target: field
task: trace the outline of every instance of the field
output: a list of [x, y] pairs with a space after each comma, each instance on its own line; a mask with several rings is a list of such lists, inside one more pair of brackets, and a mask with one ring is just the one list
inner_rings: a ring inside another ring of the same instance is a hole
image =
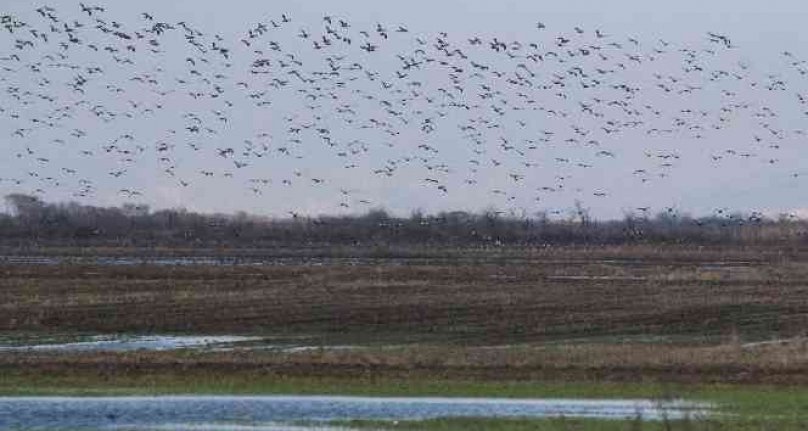
[[[215, 257], [239, 255], [275, 263], [234, 265], [102, 264], [90, 261], [44, 265], [9, 263], [0, 266], [0, 337], [12, 344], [34, 339], [69, 340], [92, 334], [237, 334], [265, 336], [272, 345], [307, 346], [300, 350], [266, 349], [108, 353], [0, 352], [0, 394], [302, 393], [538, 397], [679, 397], [713, 400], [757, 422], [734, 423], [740, 429], [784, 429], [808, 422], [808, 338], [804, 338], [808, 322], [808, 250], [771, 247], [726, 248], [671, 245], [667, 246], [559, 247], [534, 249], [414, 250], [343, 250], [331, 256], [321, 251], [299, 251], [285, 256], [277, 251], [208, 251], [197, 255]], [[561, 425], [545, 421], [535, 429], [617, 429], [613, 425], [575, 421]], [[400, 429], [476, 429], [461, 421], [434, 421]], [[143, 256], [139, 250], [73, 250], [74, 255]], [[733, 429], [719, 424], [674, 424], [674, 429]], [[64, 255], [67, 250], [34, 250], [41, 255]], [[515, 422], [500, 429], [533, 429]], [[177, 251], [163, 251], [163, 256], [187, 256]]]

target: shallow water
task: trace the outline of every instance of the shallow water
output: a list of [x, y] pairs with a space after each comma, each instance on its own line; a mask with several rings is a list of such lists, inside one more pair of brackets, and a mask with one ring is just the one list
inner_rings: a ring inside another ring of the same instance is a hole
[[56, 353], [119, 352], [142, 351], [165, 351], [183, 349], [191, 349], [223, 352], [237, 350], [256, 350], [286, 353], [296, 353], [309, 351], [328, 350], [332, 351], [362, 349], [357, 345], [319, 345], [305, 344], [305, 337], [284, 338], [256, 336], [210, 335], [185, 336], [181, 335], [110, 335], [87, 336], [78, 341], [61, 342], [52, 338], [16, 339], [0, 339], [0, 353], [23, 353], [27, 352]]
[[169, 336], [163, 335], [141, 336], [127, 336], [100, 335], [91, 337], [85, 341], [61, 343], [53, 343], [26, 345], [0, 345], [0, 352], [28, 352], [33, 351], [48, 352], [96, 352], [105, 351], [122, 352], [144, 350], [156, 351], [181, 349], [186, 348], [226, 348], [236, 343], [261, 340], [263, 337], [231, 336]]
[[522, 399], [468, 398], [404, 398], [325, 396], [161, 396], [157, 397], [0, 397], [0, 429], [38, 429], [42, 430], [75, 429], [91, 430], [120, 429], [138, 430], [155, 429], [183, 430], [190, 429], [223, 429], [227, 427], [270, 427], [302, 421], [315, 421], [327, 426], [327, 421], [360, 419], [371, 420], [414, 420], [444, 417], [523, 417], [532, 418], [563, 417], [618, 419], [629, 419], [639, 417], [645, 420], [659, 420], [663, 418], [703, 417], [709, 414], [710, 406], [682, 401], [659, 402], [648, 400]]

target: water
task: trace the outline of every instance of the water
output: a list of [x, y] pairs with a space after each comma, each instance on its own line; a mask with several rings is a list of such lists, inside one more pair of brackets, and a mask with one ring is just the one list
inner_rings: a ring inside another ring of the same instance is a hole
[[553, 417], [614, 419], [630, 419], [640, 417], [645, 420], [675, 419], [707, 416], [711, 409], [708, 405], [682, 401], [659, 402], [647, 400], [524, 399], [468, 398], [401, 398], [330, 396], [160, 396], [156, 397], [0, 397], [0, 429], [27, 429], [48, 430], [71, 429], [94, 430], [125, 429], [129, 430], [166, 429], [174, 430], [207, 429], [223, 429], [227, 427], [246, 427], [270, 429], [302, 421], [312, 421], [328, 426], [328, 421], [345, 420], [417, 420], [445, 417], [500, 417], [548, 418]]
[[156, 351], [189, 348], [226, 348], [236, 343], [251, 341], [262, 340], [262, 337], [233, 336], [170, 336], [164, 335], [142, 336], [127, 336], [100, 335], [90, 337], [85, 341], [61, 343], [54, 343], [27, 345], [0, 345], [0, 352], [29, 352], [33, 351], [46, 352], [98, 352], [102, 351], [121, 352], [144, 350]]
[[284, 353], [296, 353], [323, 350], [333, 351], [362, 349], [357, 345], [322, 345], [300, 344], [306, 337], [278, 338], [257, 336], [207, 335], [186, 336], [178, 335], [95, 335], [83, 337], [81, 341], [59, 342], [52, 339], [47, 342], [33, 342], [29, 339], [7, 340], [4, 345], [0, 338], [0, 353], [24, 353], [28, 352], [47, 353], [129, 352], [134, 351], [165, 351], [187, 349], [222, 352], [237, 350], [256, 350]]

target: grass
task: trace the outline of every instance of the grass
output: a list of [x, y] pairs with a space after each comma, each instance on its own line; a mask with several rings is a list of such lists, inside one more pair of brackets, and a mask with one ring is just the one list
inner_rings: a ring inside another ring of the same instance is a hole
[[[525, 418], [469, 418], [446, 418], [406, 421], [361, 420], [317, 422], [301, 422], [292, 424], [314, 430], [323, 429], [330, 429], [350, 431], [357, 430], [388, 431], [803, 431], [808, 428], [808, 422], [784, 420], [724, 419], [692, 419], [649, 422], [637, 419], [623, 420], [609, 420], [566, 418], [531, 419]], [[235, 424], [249, 427], [251, 424]]]
[[808, 426], [808, 422], [800, 422], [785, 420], [723, 419], [693, 419], [650, 422], [638, 420], [605, 420], [564, 418], [542, 419], [501, 419], [479, 418], [447, 418], [416, 421], [348, 421], [334, 424], [357, 429], [420, 431], [569, 431], [758, 431], [765, 430], [790, 431], [805, 430]]
[[235, 373], [215, 375], [211, 373], [166, 371], [162, 373], [109, 375], [105, 376], [94, 373], [77, 372], [58, 374], [33, 374], [22, 372], [4, 372], [0, 380], [0, 394], [7, 395], [105, 395], [109, 394], [146, 395], [191, 393], [196, 394], [315, 394], [378, 396], [423, 396], [476, 397], [545, 398], [576, 398], [581, 397], [604, 398], [658, 397], [670, 392], [668, 386], [653, 384], [616, 383], [606, 384], [563, 382], [487, 382], [464, 380], [404, 379], [368, 376], [361, 378], [290, 376], [254, 373]]

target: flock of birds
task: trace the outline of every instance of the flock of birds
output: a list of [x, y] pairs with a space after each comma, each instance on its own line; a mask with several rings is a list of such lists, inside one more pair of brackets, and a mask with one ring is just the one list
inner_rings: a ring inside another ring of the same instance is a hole
[[[759, 73], [727, 36], [709, 31], [698, 48], [662, 39], [651, 41], [580, 27], [558, 32], [538, 21], [531, 41], [481, 36], [417, 35], [404, 25], [376, 23], [364, 26], [338, 16], [323, 16], [319, 22], [299, 22], [287, 13], [256, 22], [235, 39], [202, 30], [187, 22], [165, 22], [146, 12], [126, 24], [110, 18], [106, 7], [81, 3], [67, 12], [43, 5], [23, 18], [9, 14], [0, 17], [0, 130], [8, 130], [0, 173], [0, 190], [43, 195], [55, 192], [89, 200], [100, 193], [135, 201], [147, 200], [152, 192], [176, 196], [218, 193], [227, 201], [236, 193], [262, 199], [278, 208], [300, 196], [314, 196], [318, 207], [351, 212], [419, 196], [438, 201], [453, 198], [507, 209], [565, 211], [552, 206], [566, 199], [586, 202], [608, 199], [629, 185], [654, 194], [653, 185], [693, 171], [726, 167], [742, 172], [776, 168], [799, 152], [808, 130], [793, 127], [808, 114], [808, 93], [801, 94], [791, 78], [808, 75], [808, 62], [787, 51], [780, 54], [786, 70], [779, 74]], [[789, 167], [776, 171], [794, 180], [805, 174]], [[648, 213], [651, 207], [634, 205], [632, 210]]]

